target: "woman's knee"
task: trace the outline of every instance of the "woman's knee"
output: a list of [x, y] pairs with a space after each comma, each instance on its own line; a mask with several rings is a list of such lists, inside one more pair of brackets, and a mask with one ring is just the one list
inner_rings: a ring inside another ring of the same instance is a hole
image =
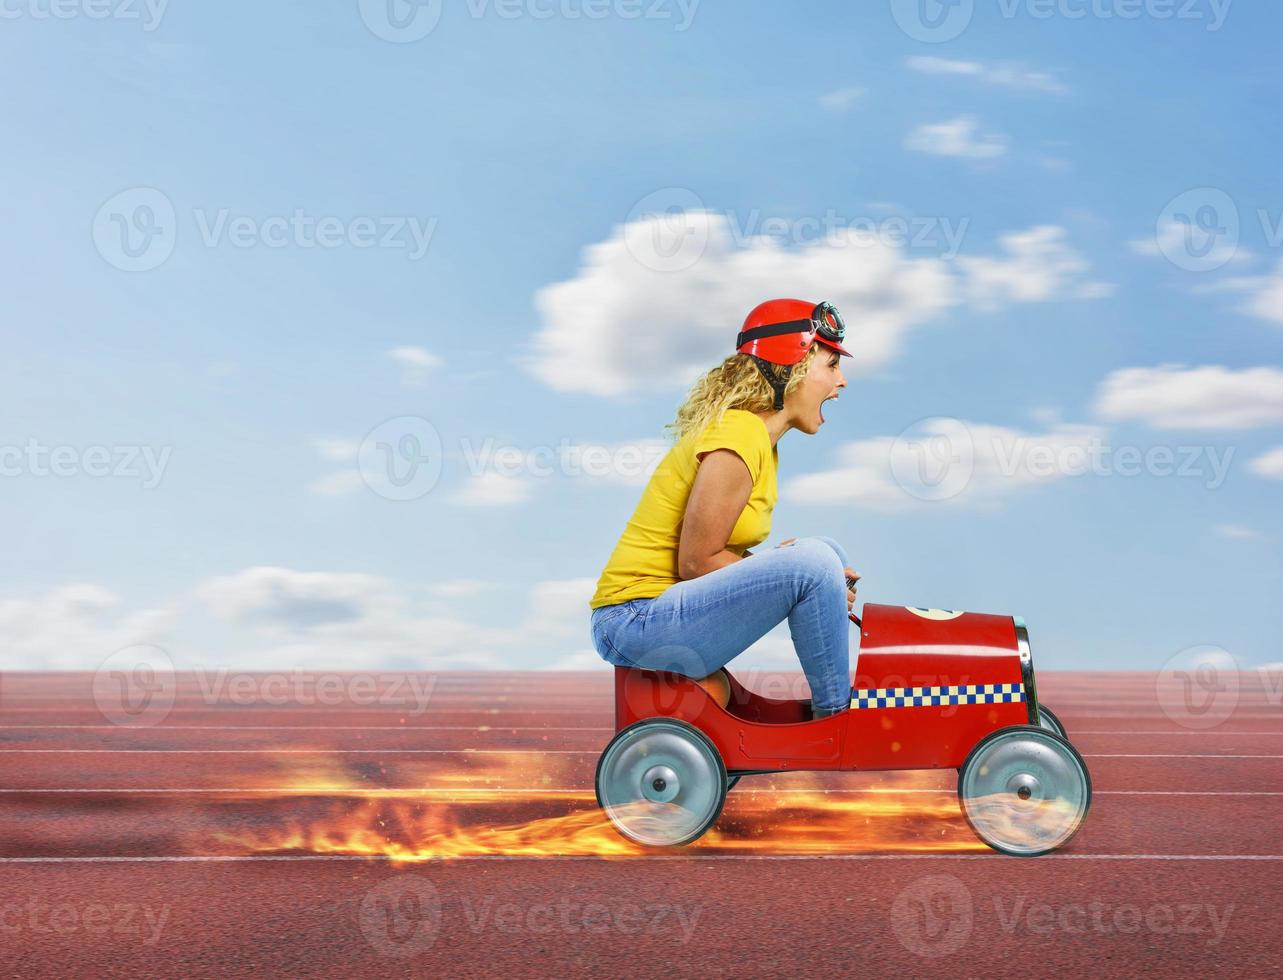
[[809, 536], [809, 539], [822, 542], [834, 551], [843, 567], [845, 567], [849, 564], [849, 560], [846, 551], [838, 541], [831, 537], [820, 535]]
[[843, 562], [837, 551], [821, 537], [808, 537], [800, 539], [787, 550], [791, 551], [796, 574], [804, 585], [813, 585], [827, 582], [844, 583]]

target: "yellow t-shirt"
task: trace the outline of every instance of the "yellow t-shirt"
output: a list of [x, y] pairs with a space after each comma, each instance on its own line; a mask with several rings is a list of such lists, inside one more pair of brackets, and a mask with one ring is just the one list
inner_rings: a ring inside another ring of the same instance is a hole
[[777, 501], [778, 448], [772, 445], [764, 420], [750, 411], [728, 408], [721, 420], [710, 423], [700, 434], [691, 433], [671, 448], [649, 479], [639, 503], [602, 572], [590, 608], [621, 603], [636, 598], [654, 598], [678, 581], [677, 560], [681, 529], [691, 488], [702, 456], [715, 449], [732, 449], [745, 461], [753, 480], [752, 492], [731, 533], [726, 548], [741, 554], [765, 540], [770, 535], [772, 510]]

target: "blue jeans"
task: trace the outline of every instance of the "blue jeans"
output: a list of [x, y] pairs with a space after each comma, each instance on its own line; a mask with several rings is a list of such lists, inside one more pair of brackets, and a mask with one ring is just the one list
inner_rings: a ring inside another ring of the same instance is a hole
[[723, 667], [787, 617], [792, 641], [811, 689], [813, 707], [828, 710], [844, 708], [850, 704], [849, 629], [846, 582], [843, 569], [850, 564], [842, 547], [830, 537], [814, 536], [799, 539], [793, 544], [756, 553], [700, 577], [675, 583], [657, 597], [636, 599], [592, 610], [591, 635], [598, 654], [612, 665], [667, 671], [694, 678], [706, 676]]

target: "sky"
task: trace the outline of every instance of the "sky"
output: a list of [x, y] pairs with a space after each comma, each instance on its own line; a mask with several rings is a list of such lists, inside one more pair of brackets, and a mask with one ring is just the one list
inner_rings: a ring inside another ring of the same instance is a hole
[[[587, 599], [667, 442], [664, 430], [694, 379], [729, 353], [746, 312], [773, 295], [835, 301], [848, 323], [847, 387], [817, 435], [789, 432], [779, 442], [780, 496], [767, 546], [814, 533], [840, 539], [862, 576], [859, 600], [1024, 616], [1040, 668], [1156, 670], [1209, 645], [1245, 669], [1281, 660], [1280, 494], [1283, 489], [1283, 238], [1277, 5], [1205, 0], [1016, 0], [770, 3], [754, 0], [335, 0], [319, 3], [7, 0], [0, 6], [1, 258], [0, 473], [6, 561], [0, 567], [0, 669], [96, 668], [136, 645], [180, 666], [298, 669], [593, 668]], [[794, 665], [785, 623], [736, 663]]]

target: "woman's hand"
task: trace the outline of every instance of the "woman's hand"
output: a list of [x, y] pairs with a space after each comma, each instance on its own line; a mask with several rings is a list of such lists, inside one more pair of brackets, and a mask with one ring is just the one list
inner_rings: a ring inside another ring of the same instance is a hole
[[847, 597], [848, 611], [852, 611], [854, 602], [856, 598], [857, 590], [854, 583], [861, 578], [860, 574], [850, 567], [845, 567], [843, 570], [847, 579], [848, 589]]

